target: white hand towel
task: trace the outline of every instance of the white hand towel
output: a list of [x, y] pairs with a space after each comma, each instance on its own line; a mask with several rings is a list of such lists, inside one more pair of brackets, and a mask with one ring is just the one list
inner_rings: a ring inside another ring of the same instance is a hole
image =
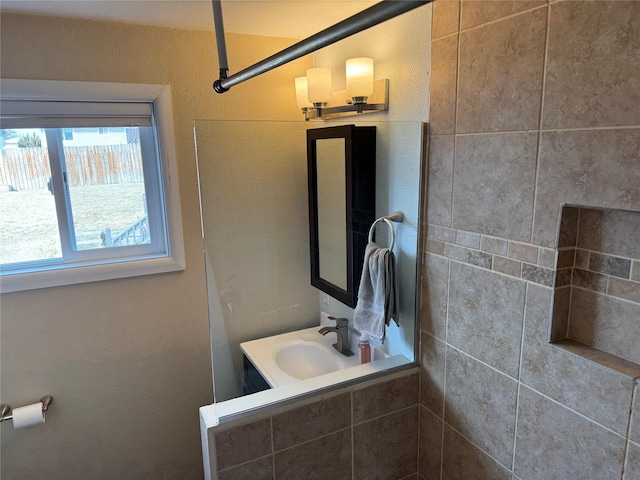
[[388, 257], [389, 249], [383, 248], [371, 241], [366, 247], [362, 274], [358, 294], [358, 299], [354, 314], [354, 327], [364, 334], [383, 341], [385, 334], [385, 326], [386, 316], [385, 307], [388, 281], [387, 276]]

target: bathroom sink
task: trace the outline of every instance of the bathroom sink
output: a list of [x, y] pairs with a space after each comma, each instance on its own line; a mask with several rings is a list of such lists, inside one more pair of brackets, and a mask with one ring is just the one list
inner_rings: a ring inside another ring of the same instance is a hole
[[340, 353], [332, 351], [331, 347], [326, 346], [317, 342], [301, 340], [295, 340], [281, 344], [274, 352], [274, 359], [276, 364], [284, 373], [300, 380], [314, 377], [339, 370], [345, 368], [344, 362], [339, 357]]
[[[336, 325], [333, 321], [328, 319], [328, 314], [322, 311], [321, 324], [317, 326], [263, 338], [253, 340], [241, 343], [240, 348], [242, 352], [268, 384], [273, 388], [299, 382], [328, 374], [337, 374], [341, 371], [358, 366], [358, 355], [345, 356], [336, 351], [332, 346], [336, 341], [336, 335], [332, 333], [325, 335], [319, 333], [319, 327]], [[389, 357], [382, 349], [375, 348], [372, 344], [371, 353], [371, 359], [372, 363], [382, 362]], [[351, 350], [355, 352], [358, 339], [354, 334], [351, 338]]]

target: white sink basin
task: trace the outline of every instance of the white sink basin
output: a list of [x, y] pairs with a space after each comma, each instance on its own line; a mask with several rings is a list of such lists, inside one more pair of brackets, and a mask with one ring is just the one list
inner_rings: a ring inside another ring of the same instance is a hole
[[[330, 333], [324, 336], [317, 332], [321, 326], [330, 326], [335, 324], [327, 319], [325, 323], [315, 327], [240, 343], [241, 350], [256, 368], [270, 386], [275, 388], [281, 386], [342, 371], [358, 365], [357, 355], [348, 357], [341, 354], [333, 348], [332, 344], [336, 342], [336, 333]], [[380, 361], [389, 356], [383, 350], [371, 347], [371, 362]], [[356, 353], [356, 347], [357, 337], [352, 335], [350, 348]]]
[[300, 380], [314, 377], [339, 370], [345, 368], [344, 362], [338, 356], [340, 354], [331, 348], [317, 342], [301, 340], [294, 340], [282, 344], [274, 350], [274, 359], [277, 366], [285, 373]]

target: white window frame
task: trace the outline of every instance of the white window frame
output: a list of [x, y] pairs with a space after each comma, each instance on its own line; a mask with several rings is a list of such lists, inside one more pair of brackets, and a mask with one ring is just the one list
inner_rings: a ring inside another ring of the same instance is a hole
[[0, 79], [0, 97], [5, 100], [86, 101], [111, 102], [147, 102], [153, 104], [161, 177], [161, 184], [157, 185], [164, 194], [163, 198], [166, 227], [166, 253], [152, 258], [128, 258], [124, 247], [122, 257], [76, 263], [60, 264], [50, 268], [39, 268], [35, 270], [9, 274], [0, 273], [0, 292], [4, 293], [50, 287], [185, 270], [185, 258], [174, 137], [171, 93], [169, 85], [133, 84], [10, 79]]

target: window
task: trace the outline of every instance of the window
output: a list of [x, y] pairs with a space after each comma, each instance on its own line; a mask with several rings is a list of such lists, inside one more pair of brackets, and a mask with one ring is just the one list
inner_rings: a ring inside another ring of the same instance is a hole
[[[168, 181], [175, 173], [172, 151], [169, 87], [29, 81], [50, 87], [52, 96], [30, 95], [26, 92], [13, 93], [4, 79], [0, 112], [0, 132], [5, 141], [0, 160], [0, 278], [3, 292], [178, 270], [185, 268], [176, 182]], [[81, 87], [77, 100], [65, 92], [64, 99], [55, 98], [62, 90]], [[109, 85], [111, 94], [118, 90], [117, 98], [104, 98], [104, 85]], [[48, 91], [41, 86], [36, 92]]]

